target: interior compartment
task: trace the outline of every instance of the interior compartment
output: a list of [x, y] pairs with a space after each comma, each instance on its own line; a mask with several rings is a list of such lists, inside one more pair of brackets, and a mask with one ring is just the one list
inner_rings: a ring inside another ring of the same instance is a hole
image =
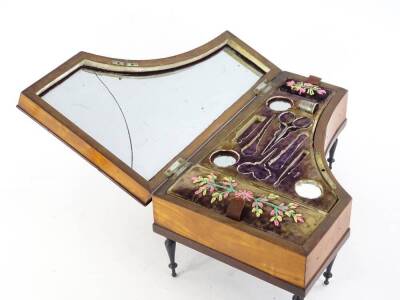
[[[211, 143], [202, 150], [197, 163], [187, 171], [168, 189], [168, 193], [210, 209], [221, 215], [225, 215], [230, 202], [237, 197], [248, 197], [241, 221], [250, 226], [266, 232], [271, 232], [293, 242], [301, 244], [308, 238], [337, 202], [337, 196], [322, 175], [314, 159], [312, 140], [315, 124], [327, 102], [321, 102], [317, 105], [312, 105], [311, 111], [304, 110], [301, 104], [303, 100], [295, 96], [290, 98], [285, 96], [278, 90], [273, 90], [254, 104], [250, 112], [241, 112], [240, 117], [232, 120], [228, 129], [216, 135]], [[206, 191], [196, 184], [195, 178], [213, 178], [215, 175], [220, 181], [213, 189]], [[285, 210], [269, 210], [274, 204], [285, 207], [293, 202], [294, 214], [299, 214], [297, 222], [292, 218], [288, 218]], [[220, 165], [216, 164], [216, 159], [225, 157], [230, 162]], [[226, 180], [235, 180], [235, 188], [226, 189], [229, 185]], [[282, 106], [271, 109], [271, 104], [278, 101]], [[260, 203], [260, 197], [267, 200]]]

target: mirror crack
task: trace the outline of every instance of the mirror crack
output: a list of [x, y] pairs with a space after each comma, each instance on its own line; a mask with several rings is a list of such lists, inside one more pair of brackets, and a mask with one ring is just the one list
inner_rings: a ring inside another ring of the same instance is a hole
[[96, 72], [95, 74], [96, 78], [97, 78], [113, 99], [117, 106], [121, 114], [125, 124], [128, 136], [130, 148], [130, 167], [133, 168], [133, 147], [132, 140], [127, 120], [121, 106], [115, 96], [111, 91], [107, 85], [105, 83]]

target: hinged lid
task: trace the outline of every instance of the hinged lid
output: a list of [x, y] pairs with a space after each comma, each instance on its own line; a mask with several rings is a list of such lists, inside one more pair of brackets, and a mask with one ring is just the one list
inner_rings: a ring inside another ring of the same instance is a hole
[[269, 83], [281, 70], [230, 33], [225, 32], [214, 40], [192, 51], [169, 58], [142, 61], [122, 60], [109, 58], [81, 52], [23, 92], [19, 102], [19, 107], [54, 133], [145, 205], [150, 202], [153, 191], [171, 176], [184, 170], [191, 156], [225, 123], [258, 94], [268, 89]]

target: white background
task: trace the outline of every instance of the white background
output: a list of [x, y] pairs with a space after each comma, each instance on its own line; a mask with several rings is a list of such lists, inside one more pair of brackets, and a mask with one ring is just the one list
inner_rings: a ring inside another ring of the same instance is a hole
[[136, 1], [16, 1], [0, 0], [0, 86], [1, 90], [0, 129], [0, 300], [135, 299], [291, 299], [289, 293], [182, 246], [178, 246], [177, 255], [179, 278], [170, 278], [162, 237], [152, 233], [152, 208], [141, 206], [71, 150], [15, 108], [20, 91], [81, 50], [112, 57], [142, 59], [165, 57], [195, 48], [228, 29], [284, 70], [306, 75], [312, 74], [322, 77], [324, 81], [342, 86], [349, 90], [348, 124], [339, 141], [334, 174], [353, 197], [352, 236], [340, 253], [334, 268], [334, 276], [329, 287], [322, 287], [322, 278], [316, 284], [306, 299], [398, 299], [400, 215], [399, 182], [399, 133], [400, 7], [397, 1], [243, 1]]

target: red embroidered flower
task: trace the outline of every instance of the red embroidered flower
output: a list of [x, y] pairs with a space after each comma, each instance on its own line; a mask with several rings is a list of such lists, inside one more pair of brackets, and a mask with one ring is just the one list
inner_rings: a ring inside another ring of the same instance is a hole
[[300, 95], [306, 92], [306, 89], [302, 87], [298, 89], [298, 94]]
[[295, 81], [293, 80], [289, 80], [291, 81], [286, 82], [286, 85], [289, 87], [293, 86], [295, 83]]
[[244, 190], [240, 190], [235, 192], [235, 197], [237, 197], [247, 201], [249, 201], [251, 202], [254, 198], [253, 192], [252, 191]]

